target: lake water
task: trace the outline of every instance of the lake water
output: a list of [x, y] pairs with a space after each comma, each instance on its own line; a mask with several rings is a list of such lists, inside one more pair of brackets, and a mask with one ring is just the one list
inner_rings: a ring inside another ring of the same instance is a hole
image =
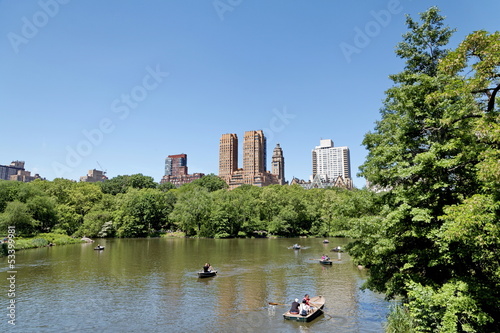
[[[330, 244], [323, 244], [321, 239], [119, 239], [97, 240], [106, 249], [102, 251], [92, 250], [98, 243], [58, 246], [16, 252], [15, 306], [16, 326], [8, 324], [9, 281], [3, 278], [1, 298], [3, 311], [0, 331], [35, 332], [196, 332], [205, 331], [221, 332], [382, 332], [389, 306], [381, 294], [359, 290], [368, 272], [357, 268], [346, 253], [329, 252], [333, 247], [346, 245], [347, 239], [330, 238]], [[305, 293], [315, 296], [322, 295], [326, 298], [325, 313], [310, 323], [291, 322], [283, 319], [283, 313], [288, 310], [293, 299], [303, 297]], [[196, 273], [207, 261], [219, 272], [216, 277], [199, 279]], [[316, 259], [327, 253], [334, 261], [332, 266], [323, 266]], [[9, 277], [7, 258], [2, 258], [1, 276]], [[288, 248], [296, 242], [306, 247], [298, 251]], [[284, 304], [272, 306], [269, 302]]]

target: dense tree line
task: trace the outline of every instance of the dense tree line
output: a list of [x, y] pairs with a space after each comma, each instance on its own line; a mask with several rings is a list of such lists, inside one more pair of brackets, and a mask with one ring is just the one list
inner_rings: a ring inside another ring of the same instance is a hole
[[408, 31], [396, 49], [396, 54], [407, 62], [402, 73], [390, 76], [395, 85], [386, 92], [386, 99], [374, 131], [366, 134], [363, 142], [369, 153], [366, 161], [361, 167], [361, 175], [377, 187], [386, 190], [382, 217], [376, 225], [369, 221], [358, 220], [352, 231], [357, 240], [350, 244], [350, 252], [360, 263], [370, 267], [370, 275], [366, 287], [385, 293], [388, 298], [403, 296], [403, 301], [414, 331], [421, 332], [500, 332], [500, 326], [500, 212], [499, 208], [500, 188], [500, 125], [498, 92], [500, 88], [500, 32], [477, 31], [471, 34], [454, 50], [445, 49], [453, 30], [445, 26], [438, 9], [433, 7], [421, 14], [420, 23], [407, 16]]
[[229, 191], [225, 182], [214, 175], [209, 175], [177, 189], [170, 184], [156, 184], [151, 177], [138, 174], [129, 176], [118, 176], [101, 183], [84, 183], [61, 179], [50, 181], [37, 180], [30, 183], [0, 181], [0, 227], [4, 232], [9, 225], [15, 225], [18, 235], [28, 236], [43, 232], [53, 232], [76, 236], [99, 237], [142, 237], [156, 234], [160, 231], [177, 230], [184, 232], [187, 236], [224, 238], [229, 237], [252, 237], [260, 235], [290, 236], [309, 235], [323, 236], [348, 234], [353, 219], [376, 215], [379, 207], [378, 195], [366, 190], [318, 189], [306, 190], [299, 186], [285, 186], [275, 185], [262, 188], [246, 185]]

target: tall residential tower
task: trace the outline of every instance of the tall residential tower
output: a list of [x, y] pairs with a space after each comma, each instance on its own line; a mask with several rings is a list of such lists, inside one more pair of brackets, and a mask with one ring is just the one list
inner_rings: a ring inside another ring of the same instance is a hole
[[314, 179], [318, 179], [323, 182], [330, 182], [335, 181], [336, 178], [341, 177], [345, 180], [351, 180], [349, 148], [345, 146], [341, 147], [334, 147], [333, 141], [329, 139], [324, 140], [320, 140], [320, 145], [315, 147], [312, 151], [312, 172], [311, 181]]
[[165, 173], [160, 182], [161, 183], [170, 183], [177, 187], [201, 178], [205, 175], [201, 173], [188, 174], [187, 159], [187, 154], [177, 154], [175, 155], [169, 155], [165, 160]]
[[220, 139], [219, 150], [219, 176], [225, 179], [228, 177], [238, 169], [238, 138], [236, 134], [223, 134]]
[[[231, 190], [243, 184], [249, 184], [257, 186], [265, 186], [273, 184], [279, 184], [278, 175], [266, 171], [266, 159], [267, 155], [266, 144], [266, 139], [262, 130], [248, 131], [244, 133], [243, 152], [243, 169], [238, 169], [238, 140], [236, 134], [223, 134], [220, 139], [219, 154], [219, 176], [227, 182]], [[282, 181], [284, 184], [284, 172], [281, 172]]]

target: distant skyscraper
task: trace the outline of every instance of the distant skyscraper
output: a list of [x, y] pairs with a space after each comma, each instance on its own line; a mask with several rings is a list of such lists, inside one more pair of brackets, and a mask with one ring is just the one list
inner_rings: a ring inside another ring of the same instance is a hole
[[244, 133], [243, 152], [243, 168], [238, 170], [238, 140], [236, 134], [224, 134], [221, 136], [219, 150], [219, 176], [226, 181], [230, 189], [237, 187], [243, 184], [249, 184], [257, 186], [265, 186], [273, 184], [280, 184], [276, 175], [266, 171], [266, 139], [262, 130], [248, 131]]
[[236, 134], [223, 134], [220, 139], [219, 152], [219, 176], [225, 179], [233, 174], [238, 168], [238, 138]]
[[329, 139], [324, 140], [320, 140], [320, 145], [312, 150], [312, 172], [311, 181], [317, 176], [324, 182], [329, 182], [340, 176], [346, 179], [351, 179], [350, 166], [350, 156], [348, 147], [334, 147], [333, 141]]
[[187, 159], [187, 154], [179, 154], [175, 155], [169, 155], [165, 160], [165, 174], [161, 179], [160, 183], [171, 183], [177, 187], [203, 177], [205, 174], [201, 173], [188, 174]]
[[273, 151], [272, 162], [272, 166], [271, 173], [277, 176], [280, 185], [284, 185], [285, 183], [284, 162], [284, 158], [282, 149], [278, 143], [274, 149]]
[[266, 139], [264, 135], [262, 129], [257, 131], [249, 131], [245, 132], [244, 138], [243, 155], [243, 169], [246, 173], [251, 174], [255, 174], [262, 173], [266, 171]]
[[186, 175], [188, 174], [187, 161], [187, 155], [185, 154], [178, 154], [176, 155], [169, 155], [165, 160], [165, 175], [172, 176], [179, 176]]

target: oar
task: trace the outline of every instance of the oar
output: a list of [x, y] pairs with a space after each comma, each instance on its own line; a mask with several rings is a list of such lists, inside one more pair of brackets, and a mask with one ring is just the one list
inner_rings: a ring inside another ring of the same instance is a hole
[[289, 305], [287, 304], [273, 302], [268, 302], [269, 305]]

